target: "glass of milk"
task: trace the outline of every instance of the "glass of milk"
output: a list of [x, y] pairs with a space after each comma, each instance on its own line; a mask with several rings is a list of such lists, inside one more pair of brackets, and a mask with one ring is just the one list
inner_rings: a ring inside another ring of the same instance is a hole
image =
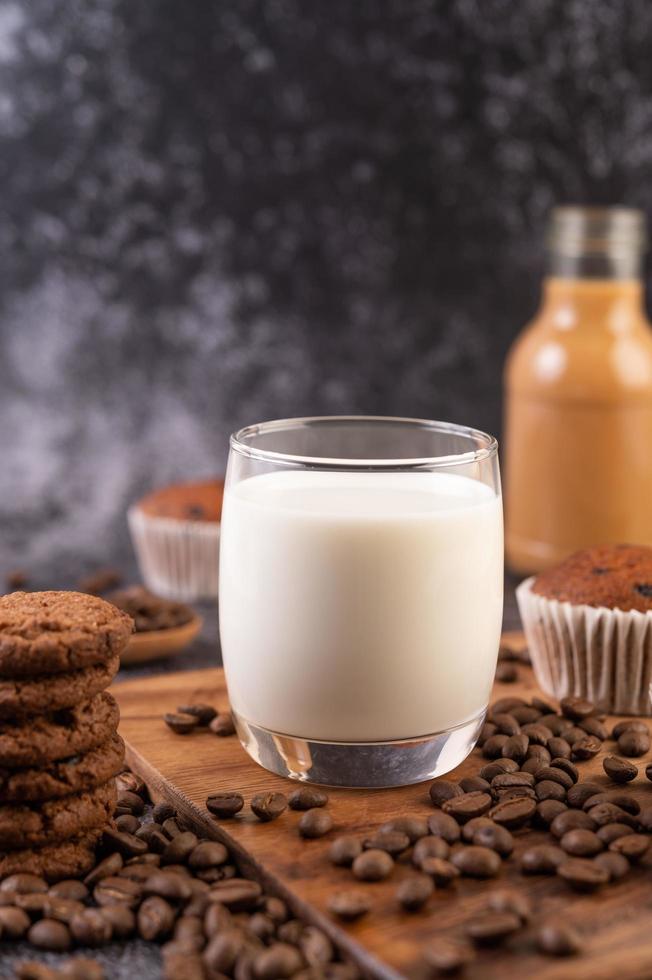
[[269, 422], [247, 427], [232, 436], [221, 525], [220, 580], [220, 634], [230, 702], [240, 739], [250, 755], [268, 770], [299, 780], [340, 786], [379, 787], [409, 784], [440, 775], [456, 767], [472, 750], [482, 725], [494, 676], [501, 629], [503, 589], [503, 531], [497, 440], [482, 432], [449, 423], [385, 417], [320, 417]]

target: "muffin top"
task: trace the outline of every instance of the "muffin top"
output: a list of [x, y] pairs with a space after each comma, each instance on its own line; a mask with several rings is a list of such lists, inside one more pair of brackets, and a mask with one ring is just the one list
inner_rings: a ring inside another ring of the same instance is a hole
[[142, 512], [150, 516], [202, 522], [219, 522], [221, 516], [224, 481], [219, 479], [205, 481], [172, 485], [154, 491], [141, 499], [137, 505]]
[[595, 547], [577, 552], [555, 567], [537, 575], [532, 586], [533, 592], [544, 597], [560, 601], [599, 607], [617, 608], [623, 611], [637, 610], [643, 612], [652, 611], [652, 548], [643, 546], [617, 545]]

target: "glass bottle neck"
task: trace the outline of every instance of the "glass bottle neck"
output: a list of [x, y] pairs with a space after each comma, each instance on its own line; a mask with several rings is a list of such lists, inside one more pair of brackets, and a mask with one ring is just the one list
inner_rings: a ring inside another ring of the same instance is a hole
[[602, 328], [620, 333], [645, 322], [643, 286], [639, 279], [579, 278], [549, 276], [544, 280], [542, 309], [550, 323], [555, 327], [564, 330], [581, 327], [592, 329]]
[[642, 278], [642, 253], [637, 249], [622, 249], [617, 251], [596, 253], [588, 252], [574, 255], [554, 250], [548, 253], [547, 266], [547, 275], [556, 279], [625, 281], [629, 282]]

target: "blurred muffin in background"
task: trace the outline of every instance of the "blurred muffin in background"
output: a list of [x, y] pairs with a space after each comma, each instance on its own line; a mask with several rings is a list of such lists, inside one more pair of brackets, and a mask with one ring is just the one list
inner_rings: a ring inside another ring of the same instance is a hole
[[652, 715], [652, 548], [632, 545], [592, 547], [573, 554], [559, 565], [521, 583], [516, 593], [533, 667], [539, 683], [545, 691], [558, 697], [579, 696], [589, 699], [606, 712], [621, 714]]
[[174, 600], [191, 601], [217, 598], [220, 526], [224, 481], [218, 478], [206, 481], [171, 485], [148, 494], [130, 508], [128, 514], [129, 526], [141, 574], [148, 588], [158, 595]]

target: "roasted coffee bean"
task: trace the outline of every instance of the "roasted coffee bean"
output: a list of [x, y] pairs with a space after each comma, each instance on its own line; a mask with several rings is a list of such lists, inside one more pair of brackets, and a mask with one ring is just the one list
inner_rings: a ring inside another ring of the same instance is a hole
[[571, 785], [577, 783], [579, 779], [579, 773], [577, 768], [567, 757], [556, 757], [551, 760], [550, 765], [551, 769], [557, 769], [562, 771], [571, 779]]
[[594, 856], [602, 851], [604, 847], [603, 843], [594, 831], [586, 829], [573, 829], [565, 833], [560, 840], [560, 846], [567, 853], [579, 857], [590, 857]]
[[124, 814], [118, 817], [115, 822], [116, 827], [119, 831], [134, 834], [140, 829], [140, 822], [137, 817], [130, 813], [128, 814]]
[[445, 779], [439, 779], [432, 783], [429, 790], [429, 794], [432, 802], [435, 806], [442, 806], [445, 802], [454, 797], [462, 795], [464, 791], [458, 784]]
[[296, 945], [298, 944], [303, 933], [305, 926], [301, 920], [297, 919], [291, 919], [277, 928], [278, 936], [281, 941]]
[[537, 929], [535, 940], [537, 947], [541, 953], [552, 956], [563, 957], [578, 954], [583, 948], [582, 940], [574, 928], [568, 923], [560, 920], [546, 922]]
[[138, 815], [143, 814], [145, 805], [141, 796], [128, 790], [123, 790], [118, 793], [117, 802], [118, 806], [129, 810], [131, 814]]
[[545, 779], [537, 783], [535, 787], [536, 799], [540, 801], [551, 799], [557, 800], [563, 802], [566, 800], [566, 789], [557, 781]]
[[136, 833], [137, 837], [145, 841], [150, 849], [158, 855], [162, 854], [169, 842], [169, 839], [161, 830], [158, 825], [152, 823], [142, 825]]
[[596, 737], [601, 741], [605, 741], [608, 737], [608, 733], [606, 728], [602, 722], [596, 717], [588, 717], [578, 722], [578, 727], [579, 727], [588, 734]]
[[640, 805], [635, 797], [629, 793], [617, 790], [607, 790], [599, 794], [596, 794], [585, 801], [583, 808], [588, 811], [594, 806], [604, 803], [613, 804], [633, 816], [637, 816], [640, 811]]
[[287, 799], [282, 793], [274, 792], [256, 794], [251, 801], [250, 806], [252, 811], [261, 822], [269, 822], [277, 818], [284, 812], [287, 807]]
[[553, 736], [559, 737], [563, 737], [565, 732], [567, 732], [573, 727], [573, 723], [567, 718], [561, 716], [554, 713], [542, 715], [538, 720], [539, 723], [549, 728]]
[[525, 797], [503, 801], [497, 804], [489, 811], [489, 817], [497, 823], [510, 829], [516, 828], [524, 825], [529, 821], [536, 811], [536, 802], [528, 798]]
[[508, 736], [504, 734], [497, 734], [488, 738], [484, 743], [482, 747], [482, 753], [485, 758], [492, 759], [496, 759], [502, 755], [503, 746], [505, 745], [508, 739]]
[[628, 729], [619, 736], [617, 743], [618, 749], [622, 755], [630, 757], [639, 757], [645, 755], [650, 749], [650, 734], [630, 729]]
[[299, 948], [308, 964], [317, 968], [327, 964], [334, 958], [334, 951], [333, 944], [325, 933], [320, 929], [314, 926], [309, 925], [304, 928], [298, 944]]
[[430, 876], [438, 887], [447, 887], [452, 881], [460, 876], [460, 870], [448, 860], [432, 856], [423, 858], [420, 865], [422, 871]]
[[432, 835], [442, 837], [447, 843], [452, 844], [459, 841], [461, 834], [459, 826], [455, 819], [448, 814], [441, 811], [437, 811], [430, 816], [428, 820], [428, 827]]
[[634, 816], [628, 813], [620, 807], [610, 802], [604, 802], [593, 806], [586, 811], [599, 827], [609, 823], [620, 822], [626, 824], [630, 824], [633, 828], [637, 826], [637, 822]]
[[507, 662], [498, 662], [495, 673], [495, 680], [502, 683], [513, 683], [517, 681], [519, 676], [517, 668], [513, 663]]
[[611, 734], [611, 738], [615, 740], [619, 739], [621, 735], [627, 731], [634, 731], [646, 734], [650, 733], [648, 727], [644, 722], [632, 719], [626, 719], [616, 724], [612, 730]]
[[566, 803], [558, 800], [547, 799], [538, 803], [534, 814], [533, 821], [537, 826], [544, 827], [548, 827], [559, 814], [564, 812], [568, 809]]
[[149, 798], [146, 784], [142, 778], [129, 770], [126, 770], [116, 776], [116, 787], [118, 791], [129, 791], [137, 794], [145, 799]]
[[512, 853], [514, 846], [514, 841], [512, 835], [505, 827], [494, 823], [490, 826], [479, 827], [475, 832], [471, 841], [475, 845], [489, 848], [495, 851], [502, 857], [507, 857]]
[[102, 910], [94, 908], [87, 908], [82, 910], [71, 919], [69, 925], [70, 931], [77, 944], [90, 947], [98, 947], [110, 942], [113, 934], [112, 924], [104, 915]]
[[59, 971], [43, 963], [34, 961], [24, 960], [17, 963], [15, 969], [15, 977], [19, 980], [60, 980]]
[[326, 793], [318, 789], [307, 786], [301, 786], [292, 792], [288, 798], [288, 804], [291, 809], [299, 811], [306, 811], [314, 808], [323, 807], [328, 803], [328, 797]]
[[531, 774], [522, 772], [499, 774], [491, 781], [491, 788], [495, 790], [507, 789], [517, 787], [533, 787], [535, 782], [535, 777]]
[[406, 834], [412, 843], [423, 837], [428, 835], [428, 825], [424, 819], [412, 816], [395, 818], [382, 824], [379, 828], [380, 832], [393, 831], [401, 832]]
[[521, 855], [520, 859], [522, 872], [526, 874], [555, 874], [558, 866], [566, 860], [566, 855], [562, 849], [551, 844], [538, 844], [527, 848]]
[[537, 797], [535, 791], [532, 787], [520, 786], [502, 789], [497, 789], [494, 794], [495, 801], [500, 802], [513, 799], [525, 797], [536, 801]]
[[209, 905], [205, 911], [203, 923], [204, 933], [209, 940], [232, 925], [232, 914], [224, 905], [215, 903]]
[[23, 937], [30, 927], [31, 921], [29, 917], [25, 911], [19, 908], [11, 906], [0, 907], [0, 936], [6, 939], [16, 940]]
[[605, 846], [608, 846], [612, 841], [624, 836], [632, 833], [632, 827], [622, 823], [610, 823], [599, 827], [596, 833]]
[[478, 828], [488, 826], [497, 826], [492, 820], [487, 817], [482, 816], [482, 817], [473, 818], [462, 827], [462, 838], [465, 842], [472, 843], [474, 834]]
[[560, 704], [560, 709], [563, 715], [573, 721], [580, 721], [595, 713], [595, 705], [591, 702], [583, 698], [570, 696], [561, 699]]
[[479, 776], [490, 783], [496, 776], [500, 774], [517, 772], [519, 768], [518, 764], [515, 760], [503, 758], [497, 758], [496, 760], [485, 765], [480, 769]]
[[329, 850], [329, 859], [334, 865], [341, 866], [350, 866], [353, 862], [362, 852], [362, 844], [358, 839], [349, 835], [336, 838], [332, 843]]
[[638, 827], [642, 830], [649, 832], [652, 832], [652, 805], [644, 807], [638, 815], [637, 820]]
[[558, 866], [556, 874], [577, 891], [586, 892], [594, 891], [609, 880], [609, 873], [590, 859], [572, 857], [574, 858], [569, 858]]
[[255, 956], [253, 967], [253, 973], [257, 980], [279, 980], [279, 978], [289, 978], [296, 974], [304, 964], [301, 954], [295, 947], [287, 943], [275, 943], [270, 946]]
[[97, 904], [101, 906], [120, 904], [125, 904], [131, 908], [135, 908], [141, 899], [143, 887], [140, 883], [123, 877], [109, 877], [101, 880], [95, 887], [93, 891], [93, 896]]
[[622, 855], [632, 862], [638, 861], [648, 850], [650, 843], [650, 839], [646, 836], [639, 834], [629, 834], [618, 837], [609, 844], [609, 851]]
[[529, 898], [524, 892], [508, 889], [498, 889], [489, 893], [488, 902], [488, 907], [492, 912], [501, 913], [509, 913], [517, 916], [522, 923], [528, 922], [532, 915], [532, 904]]
[[501, 861], [499, 855], [494, 851], [486, 847], [472, 845], [467, 847], [463, 847], [451, 854], [451, 863], [463, 874], [470, 877], [483, 878], [494, 877], [500, 871]]
[[189, 715], [197, 718], [197, 722], [199, 726], [206, 726], [216, 717], [217, 713], [216, 709], [210, 705], [198, 703], [190, 705], [177, 707], [177, 712], [183, 715]]
[[412, 857], [412, 863], [419, 868], [425, 859], [433, 857], [443, 859], [448, 858], [449, 852], [449, 846], [443, 838], [434, 836], [427, 836], [417, 841], [413, 848]]
[[60, 952], [69, 950], [72, 944], [70, 931], [64, 923], [47, 918], [43, 918], [32, 925], [27, 934], [27, 940], [31, 945], [41, 949]]
[[163, 948], [163, 980], [177, 980], [182, 977], [186, 980], [204, 980], [205, 972], [201, 956], [197, 953], [190, 952], [185, 948], [179, 948], [179, 944], [175, 942], [169, 942]]
[[154, 870], [154, 872], [143, 885], [142, 891], [143, 895], [158, 896], [177, 903], [187, 902], [191, 897], [193, 893], [191, 884], [187, 876], [176, 872]]
[[576, 784], [567, 791], [566, 802], [570, 807], [581, 808], [584, 804], [586, 800], [597, 793], [602, 792], [603, 787], [595, 783], [587, 782], [582, 782]]
[[552, 765], [544, 767], [537, 772], [535, 779], [537, 783], [544, 781], [551, 781], [559, 783], [565, 790], [569, 789], [577, 780], [572, 778], [564, 769]]
[[169, 712], [164, 715], [164, 720], [167, 726], [176, 734], [183, 735], [191, 733], [197, 729], [199, 725], [199, 719], [191, 714], [173, 713]]
[[610, 880], [618, 880], [626, 875], [630, 868], [629, 862], [625, 856], [611, 851], [607, 851], [597, 855], [594, 859], [594, 863], [607, 872]]
[[396, 898], [400, 905], [407, 911], [415, 911], [423, 907], [434, 891], [434, 885], [432, 879], [429, 875], [422, 873], [410, 877], [401, 882], [396, 891]]
[[323, 836], [332, 830], [333, 826], [333, 818], [329, 811], [319, 808], [314, 808], [304, 812], [301, 817], [298, 826], [299, 833], [301, 837], [309, 839], [315, 839]]
[[222, 975], [227, 974], [231, 975], [236, 962], [244, 947], [244, 938], [242, 933], [233, 927], [229, 927], [215, 935], [210, 941], [203, 952], [203, 960], [207, 968], [211, 971]]
[[483, 816], [491, 807], [493, 802], [492, 797], [488, 793], [476, 792], [470, 793], [463, 793], [459, 796], [455, 796], [445, 801], [442, 806], [443, 812], [455, 818], [458, 822], [462, 824], [474, 817]]
[[248, 922], [248, 927], [251, 932], [264, 942], [270, 939], [276, 934], [276, 925], [270, 916], [263, 913], [254, 913], [250, 918]]
[[213, 814], [223, 819], [234, 817], [237, 813], [241, 811], [244, 805], [244, 800], [241, 794], [237, 793], [216, 793], [208, 796], [206, 800], [206, 808]]
[[182, 864], [188, 860], [189, 856], [198, 845], [198, 839], [196, 835], [189, 831], [183, 831], [171, 840], [161, 855], [161, 865]]
[[510, 712], [521, 726], [533, 724], [536, 722], [541, 715], [540, 711], [534, 707], [525, 705], [515, 708]]
[[450, 976], [462, 972], [466, 966], [472, 962], [474, 954], [470, 948], [457, 942], [445, 939], [439, 939], [430, 943], [424, 950], [424, 960], [430, 976]]
[[228, 852], [225, 846], [220, 842], [208, 840], [201, 840], [190, 853], [188, 857], [188, 866], [193, 869], [197, 870], [201, 870], [222, 865], [228, 860]]
[[548, 764], [548, 759], [544, 760], [537, 756], [531, 756], [522, 763], [520, 768], [520, 772], [535, 775], [538, 770]]
[[209, 893], [209, 902], [219, 902], [232, 912], [248, 911], [255, 907], [262, 893], [262, 889], [258, 882], [249, 879], [233, 878], [228, 880], [220, 881], [213, 885]]
[[[184, 941], [189, 941], [200, 950], [205, 946], [206, 940], [203, 930], [203, 923], [201, 917], [197, 916], [192, 916], [183, 914], [176, 922], [174, 926], [173, 935], [174, 939]], [[249, 925], [251, 928], [251, 919]]]
[[75, 914], [83, 910], [84, 906], [82, 902], [71, 899], [61, 898], [54, 896], [48, 896], [42, 913], [48, 918], [63, 922], [68, 924]]
[[599, 739], [591, 735], [586, 735], [571, 743], [571, 758], [575, 760], [586, 760], [594, 757], [600, 752], [602, 743]]
[[147, 852], [147, 846], [146, 842], [132, 834], [114, 830], [111, 828], [105, 828], [102, 839], [103, 847], [107, 850], [111, 850], [116, 851], [124, 857], [129, 857], [141, 855]]
[[128, 878], [134, 881], [144, 882], [153, 874], [157, 871], [156, 867], [148, 863], [131, 863], [126, 865], [119, 873], [119, 877], [123, 877]]
[[113, 939], [118, 940], [123, 940], [129, 938], [134, 934], [136, 925], [135, 914], [131, 909], [124, 905], [116, 905], [112, 906], [106, 906], [100, 910], [102, 916], [110, 926]]
[[230, 712], [221, 712], [209, 723], [209, 728], [211, 732], [220, 737], [227, 737], [235, 734], [236, 729], [234, 720]]
[[547, 747], [553, 758], [561, 758], [570, 759], [571, 753], [571, 746], [567, 740], [559, 736], [553, 736], [548, 740]]
[[548, 702], [537, 696], [533, 696], [530, 703], [532, 707], [537, 709], [541, 715], [552, 714], [555, 712], [555, 708]]
[[515, 735], [520, 732], [520, 725], [512, 715], [506, 712], [492, 713], [491, 722], [496, 725], [499, 733], [509, 736]]
[[487, 739], [498, 732], [497, 726], [491, 722], [485, 722], [482, 727], [477, 743], [478, 747], [481, 747]]
[[171, 933], [175, 918], [175, 914], [171, 906], [162, 898], [152, 894], [144, 900], [137, 911], [137, 927], [140, 937], [146, 941], [160, 942]]
[[575, 829], [584, 829], [593, 831], [597, 831], [597, 825], [590, 815], [581, 810], [573, 810], [567, 809], [554, 818], [550, 826], [550, 832], [555, 838], [560, 839], [568, 832]]
[[104, 878], [117, 875], [124, 865], [123, 859], [120, 853], [115, 852], [101, 861], [84, 877], [84, 882], [87, 886], [92, 888], [98, 882]]
[[564, 737], [571, 747], [571, 754], [575, 744], [589, 737], [585, 731], [577, 725], [573, 725], [571, 728], [564, 732]]
[[547, 765], [550, 763], [552, 757], [547, 747], [535, 743], [529, 745], [526, 758], [525, 760], [535, 758]]
[[530, 723], [522, 726], [521, 734], [525, 735], [529, 740], [530, 745], [539, 745], [545, 748], [551, 736], [550, 731], [546, 726], [535, 723]]
[[333, 914], [346, 921], [351, 921], [359, 918], [368, 912], [371, 907], [371, 898], [367, 893], [359, 889], [346, 889], [334, 893], [329, 899], [327, 905], [329, 911]]
[[465, 925], [465, 932], [476, 945], [486, 946], [497, 945], [502, 942], [509, 936], [521, 928], [521, 922], [518, 916], [509, 912], [488, 912], [470, 919]]
[[34, 919], [45, 915], [49, 899], [47, 895], [40, 893], [32, 893], [20, 894], [16, 893], [11, 896], [11, 903], [22, 909]]
[[471, 776], [461, 779], [459, 785], [464, 793], [475, 792], [488, 792], [490, 787], [490, 782], [478, 776]]
[[[363, 845], [365, 849], [378, 849], [383, 850], [392, 856], [396, 856], [407, 850], [410, 845], [410, 841], [407, 835], [396, 831], [380, 831], [372, 837], [365, 840]], [[447, 846], [441, 839], [433, 838], [431, 839], [436, 840], [448, 850]], [[428, 838], [423, 838], [423, 840], [428, 840]]]
[[648, 764], [645, 769], [645, 775], [648, 780], [652, 781], [652, 764]]
[[74, 957], [63, 962], [60, 966], [58, 973], [58, 980], [106, 980], [106, 975], [103, 967], [98, 961], [90, 959], [86, 957]]
[[53, 885], [49, 888], [48, 894], [54, 897], [78, 901], [83, 901], [87, 899], [89, 895], [89, 890], [82, 882], [74, 879], [67, 879], [59, 882]]
[[176, 815], [175, 809], [168, 802], [160, 802], [155, 805], [152, 812], [152, 816], [154, 821], [161, 824], [166, 820], [171, 818], [174, 819]]
[[18, 894], [46, 893], [48, 890], [48, 884], [44, 879], [36, 875], [25, 873], [17, 873], [4, 878], [0, 883], [0, 892], [14, 892]]
[[386, 852], [378, 849], [370, 849], [362, 853], [353, 861], [352, 868], [354, 876], [360, 880], [367, 881], [379, 881], [385, 879], [392, 871], [394, 867], [394, 862], [390, 855]]
[[511, 758], [516, 761], [521, 762], [525, 760], [529, 745], [528, 736], [521, 734], [510, 735], [502, 748], [501, 753], [504, 758]]

